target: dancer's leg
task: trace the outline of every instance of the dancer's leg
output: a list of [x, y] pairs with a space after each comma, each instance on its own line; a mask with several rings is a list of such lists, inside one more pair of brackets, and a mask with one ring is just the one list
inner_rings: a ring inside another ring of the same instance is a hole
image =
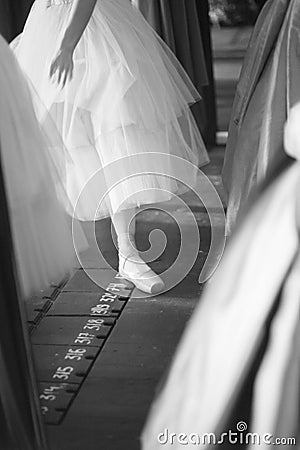
[[112, 217], [112, 221], [115, 231], [116, 231], [119, 254], [124, 257], [128, 257], [136, 252], [135, 239], [135, 220], [136, 208], [128, 209], [115, 214]]
[[164, 284], [160, 277], [152, 271], [148, 265], [141, 259], [136, 248], [135, 241], [135, 221], [136, 209], [128, 209], [112, 215], [112, 220], [117, 236], [119, 255], [119, 273], [127, 279], [134, 283], [139, 289], [147, 293], [152, 294], [161, 292], [164, 288]]

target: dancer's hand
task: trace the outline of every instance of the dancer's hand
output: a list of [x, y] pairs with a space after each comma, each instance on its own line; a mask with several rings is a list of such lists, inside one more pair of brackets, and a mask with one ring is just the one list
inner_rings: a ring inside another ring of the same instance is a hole
[[73, 51], [68, 49], [64, 49], [59, 51], [54, 59], [51, 64], [50, 69], [50, 78], [52, 79], [57, 73], [57, 84], [63, 89], [67, 81], [71, 81], [73, 74], [74, 63], [73, 62]]

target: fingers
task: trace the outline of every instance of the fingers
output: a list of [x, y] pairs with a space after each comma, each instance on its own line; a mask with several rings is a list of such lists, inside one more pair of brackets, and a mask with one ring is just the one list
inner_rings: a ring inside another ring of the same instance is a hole
[[50, 71], [49, 72], [50, 78], [54, 78], [53, 77], [55, 74], [58, 68], [57, 65], [56, 61], [53, 61], [50, 67]]
[[54, 80], [53, 79], [59, 69], [56, 61], [57, 60], [53, 61], [50, 67], [49, 75], [51, 80], [54, 82]]
[[58, 73], [57, 80], [57, 84], [60, 86], [63, 74], [63, 70], [62, 69], [58, 69], [57, 72]]
[[50, 78], [53, 78], [56, 74], [56, 84], [62, 89], [65, 87], [66, 83], [72, 79], [73, 75], [73, 67], [67, 66], [62, 66], [64, 67], [59, 66], [55, 63], [53, 63], [50, 68]]
[[[64, 69], [64, 70], [61, 74], [62, 84], [62, 88], [64, 88], [67, 82], [72, 80], [73, 75], [73, 66], [69, 66]], [[60, 85], [60, 80], [59, 83]]]
[[54, 74], [54, 70], [55, 72], [54, 68], [54, 64], [52, 63], [50, 67], [50, 71], [49, 72], [50, 78], [52, 78]]
[[[68, 53], [59, 53], [53, 61], [50, 67], [49, 75], [53, 82], [54, 82], [62, 89], [65, 87], [66, 83], [72, 79], [73, 75], [73, 70], [74, 66], [73, 62], [72, 55]], [[54, 78], [55, 75], [55, 80]]]
[[62, 85], [62, 88], [64, 88], [64, 86], [65, 86], [68, 79], [69, 78], [68, 73], [66, 70], [64, 73]]

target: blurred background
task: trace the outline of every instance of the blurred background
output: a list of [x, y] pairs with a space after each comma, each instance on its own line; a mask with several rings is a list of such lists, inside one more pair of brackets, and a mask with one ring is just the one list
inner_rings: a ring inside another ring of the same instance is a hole
[[261, 9], [267, 0], [209, 0], [209, 4], [210, 10], [209, 15], [211, 27], [211, 33], [213, 49], [213, 60], [216, 96], [217, 122], [217, 127], [218, 131], [228, 131], [231, 110], [236, 87], [243, 61], [245, 52], [251, 35], [253, 26]]

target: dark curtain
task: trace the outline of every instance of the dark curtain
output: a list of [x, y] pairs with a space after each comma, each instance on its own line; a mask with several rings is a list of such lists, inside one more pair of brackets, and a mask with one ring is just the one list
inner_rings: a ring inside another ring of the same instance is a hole
[[206, 119], [204, 131], [204, 139], [208, 145], [215, 145], [216, 141], [217, 122], [214, 79], [213, 68], [213, 58], [211, 38], [209, 14], [209, 4], [208, 0], [196, 0], [199, 24], [202, 38], [204, 54], [208, 78], [208, 84], [202, 88], [201, 92], [203, 97], [205, 117]]
[[5, 38], [9, 42], [17, 35], [22, 31], [25, 21], [31, 6], [34, 0], [0, 0], [0, 32]]
[[209, 18], [209, 7], [208, 0], [133, 0], [151, 25], [165, 41], [177, 56], [202, 96], [203, 100], [193, 107], [193, 112], [199, 127], [207, 144], [215, 144], [216, 122], [216, 116], [214, 82], [212, 60], [212, 53]]
[[255, 0], [255, 2], [259, 9], [261, 9], [263, 7], [267, 0]]

